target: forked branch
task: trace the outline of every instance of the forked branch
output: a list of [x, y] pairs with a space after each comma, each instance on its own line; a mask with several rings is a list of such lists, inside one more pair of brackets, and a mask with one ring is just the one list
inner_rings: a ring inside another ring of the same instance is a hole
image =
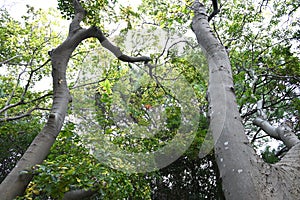
[[79, 38], [79, 42], [87, 38], [94, 37], [98, 39], [102, 46], [110, 51], [120, 60], [126, 62], [148, 62], [152, 59], [146, 56], [134, 57], [133, 57], [123, 54], [119, 47], [116, 46], [111, 43], [105, 36], [99, 27], [93, 26], [88, 29], [84, 29], [80, 26], [80, 22], [85, 18], [86, 12], [80, 4], [78, 0], [74, 0], [75, 17], [74, 18], [71, 23], [69, 32], [69, 36], [72, 36], [80, 30], [82, 34], [78, 34]]
[[208, 20], [209, 21], [220, 12], [220, 9], [218, 7], [218, 0], [212, 0], [213, 10], [213, 12], [209, 15]]

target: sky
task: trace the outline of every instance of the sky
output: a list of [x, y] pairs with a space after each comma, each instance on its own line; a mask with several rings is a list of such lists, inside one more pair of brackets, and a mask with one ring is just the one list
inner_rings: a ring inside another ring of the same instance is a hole
[[[15, 19], [20, 19], [20, 17], [26, 13], [26, 5], [29, 5], [34, 7], [35, 8], [39, 8], [46, 9], [51, 7], [56, 8], [57, 8], [57, 0], [0, 0], [0, 8], [2, 8], [4, 7], [8, 10], [12, 17], [17, 18]], [[119, 0], [118, 2], [122, 3], [124, 5], [130, 5], [134, 7], [135, 7], [138, 0]]]
[[18, 19], [23, 15], [26, 13], [26, 5], [28, 5], [38, 8], [46, 9], [51, 7], [56, 8], [57, 6], [57, 0], [0, 0], [0, 6], [1, 8], [5, 7], [13, 17]]

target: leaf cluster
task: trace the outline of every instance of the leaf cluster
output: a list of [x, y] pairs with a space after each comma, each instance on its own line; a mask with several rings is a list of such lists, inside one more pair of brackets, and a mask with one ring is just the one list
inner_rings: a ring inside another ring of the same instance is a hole
[[43, 164], [36, 166], [34, 173], [37, 175], [30, 184], [27, 189], [24, 198], [29, 199], [44, 199], [49, 197], [57, 199], [61, 199], [66, 192], [78, 189], [93, 190], [97, 191], [96, 196], [101, 197], [101, 199], [117, 199], [131, 196], [134, 198], [138, 198], [144, 196], [146, 199], [150, 192], [148, 184], [143, 180], [142, 175], [135, 174], [129, 175], [111, 169], [99, 163], [94, 157], [90, 155], [88, 150], [82, 145], [81, 138], [73, 132], [75, 127], [73, 123], [67, 124], [52, 148], [51, 147], [51, 152]]
[[[115, 10], [114, 9], [114, 5], [118, 2], [115, 0], [91, 0], [85, 1], [81, 0], [79, 2], [85, 10], [86, 12], [86, 17], [83, 21], [88, 25], [94, 25], [102, 27], [104, 26], [104, 22], [111, 22], [115, 20], [116, 16]], [[58, 0], [58, 8], [61, 12], [63, 18], [70, 20], [74, 17], [74, 11], [73, 0]]]

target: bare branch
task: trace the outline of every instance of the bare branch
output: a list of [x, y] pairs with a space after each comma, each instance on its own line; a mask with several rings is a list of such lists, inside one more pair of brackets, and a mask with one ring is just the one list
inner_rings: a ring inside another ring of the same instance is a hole
[[292, 132], [292, 130], [287, 127], [281, 126], [280, 126], [276, 128], [273, 126], [267, 121], [259, 117], [257, 117], [254, 121], [253, 123], [258, 126], [262, 129], [271, 137], [275, 139], [283, 141], [284, 143], [289, 149], [299, 143], [300, 143], [300, 141], [296, 135]]
[[33, 108], [29, 110], [25, 113], [12, 117], [4, 118], [0, 118], [0, 122], [5, 122], [17, 120], [27, 117], [31, 116], [32, 112], [38, 110], [45, 110], [49, 111], [50, 109], [36, 107], [34, 108]]
[[169, 34], [169, 30], [168, 32], [168, 36], [164, 46], [164, 48], [160, 55], [156, 58], [156, 60], [155, 64], [157, 64], [158, 59], [163, 56], [166, 50], [167, 50], [167, 46], [170, 39]]
[[262, 10], [263, 7], [267, 7], [269, 0], [264, 0], [260, 3], [259, 12], [260, 14], [262, 11]]
[[14, 59], [18, 57], [20, 57], [20, 55], [15, 55], [17, 56], [13, 56], [13, 57], [6, 60], [0, 62], [0, 66], [9, 62]]
[[15, 92], [17, 88], [19, 85], [20, 80], [22, 75], [26, 72], [26, 67], [18, 76], [17, 83], [14, 89], [11, 93], [9, 98], [8, 98], [6, 103], [4, 107], [4, 108], [1, 109], [0, 112], [1, 113], [9, 109], [17, 106], [23, 104], [27, 104], [25, 103], [24, 103], [24, 99], [29, 87], [31, 81], [34, 73], [43, 67], [49, 62], [50, 62], [50, 60], [49, 58], [46, 62], [39, 67], [31, 71], [29, 77], [27, 81], [27, 83], [21, 96], [19, 102], [12, 104], [10, 104], [11, 101], [15, 94]]
[[35, 72], [41, 69], [42, 68], [52, 60], [50, 59], [49, 58], [46, 62], [37, 68], [31, 71], [29, 77], [27, 81], [27, 83], [22, 94], [20, 99], [22, 99], [19, 101], [23, 101], [25, 96], [27, 92], [33, 76]]
[[[5, 104], [5, 107], [10, 105], [10, 103], [12, 100], [14, 96], [18, 86], [19, 86], [21, 77], [26, 71], [26, 66], [25, 69], [18, 75], [17, 82], [15, 86], [10, 95]], [[0, 114], [1, 112], [3, 110], [0, 110]]]
[[218, 0], [212, 0], [213, 8], [213, 12], [209, 15], [208, 20], [209, 21], [220, 12], [220, 9], [218, 7]]
[[100, 84], [98, 83], [102, 82], [106, 80], [110, 80], [109, 79], [105, 78], [97, 81], [87, 83], [80, 85], [75, 85], [71, 88], [69, 89], [72, 90], [79, 88], [88, 86], [93, 85]]
[[90, 37], [96, 37], [104, 48], [108, 49], [110, 51], [120, 60], [126, 62], [148, 62], [152, 59], [146, 56], [137, 57], [133, 57], [123, 54], [119, 47], [118, 47], [114, 45], [108, 40], [100, 29], [100, 28], [93, 26], [95, 27], [92, 27], [87, 30]]
[[47, 97], [52, 95], [52, 91], [51, 93], [48, 93], [37, 98], [27, 102], [23, 101], [20, 101], [14, 104], [9, 104], [11, 105], [6, 106], [0, 110], [0, 113], [4, 112], [12, 108], [16, 107], [20, 105], [23, 105], [33, 103], [37, 101], [39, 101]]

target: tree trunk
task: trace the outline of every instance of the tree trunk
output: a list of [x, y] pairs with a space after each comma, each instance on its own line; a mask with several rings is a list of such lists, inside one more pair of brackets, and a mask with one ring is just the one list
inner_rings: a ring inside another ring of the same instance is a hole
[[[215, 146], [214, 147], [216, 160], [222, 181], [222, 185], [225, 197], [230, 200], [242, 200], [276, 199], [280, 200], [287, 199], [300, 199], [300, 179], [299, 144], [293, 147], [286, 158], [275, 165], [271, 165], [266, 163], [256, 155], [254, 150], [250, 145], [244, 131], [235, 97], [233, 81], [230, 63], [228, 55], [225, 49], [216, 38], [208, 23], [208, 18], [203, 5], [196, 0], [193, 6], [194, 16], [192, 23], [192, 28], [197, 38], [199, 44], [206, 55], [209, 66], [209, 85], [208, 92], [210, 125], [210, 131], [212, 134]], [[298, 162], [293, 164], [291, 161]]]

